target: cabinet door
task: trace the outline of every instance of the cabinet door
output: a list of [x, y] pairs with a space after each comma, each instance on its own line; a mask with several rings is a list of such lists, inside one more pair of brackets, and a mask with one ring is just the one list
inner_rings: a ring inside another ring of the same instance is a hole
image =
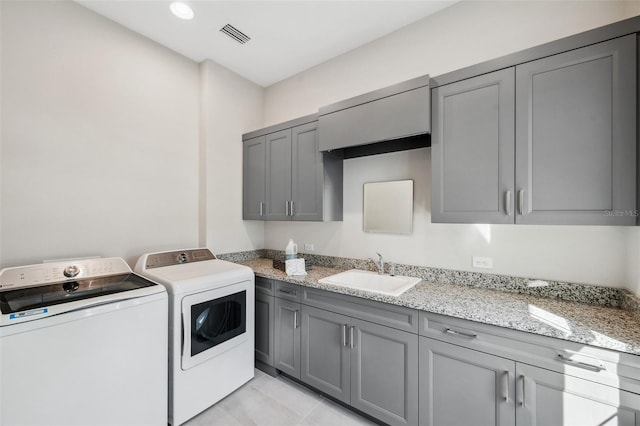
[[319, 150], [318, 143], [318, 123], [314, 122], [292, 128], [292, 201], [291, 212], [293, 220], [305, 221], [322, 220], [323, 216], [323, 168], [322, 155]]
[[243, 220], [264, 220], [265, 208], [265, 169], [266, 149], [265, 136], [259, 137], [243, 141]]
[[[515, 375], [515, 362], [507, 359], [427, 338], [420, 336], [420, 365], [419, 369], [420, 381], [420, 425], [427, 426], [463, 425], [486, 426], [515, 426], [515, 392], [513, 384]], [[560, 424], [550, 422], [547, 426]]]
[[[362, 95], [359, 100], [351, 99], [327, 107], [335, 111], [326, 114], [321, 111], [320, 120], [322, 129], [321, 142], [322, 151], [331, 150], [396, 139], [425, 133], [429, 132], [429, 117], [428, 86], [424, 85], [407, 90], [406, 84], [401, 83], [393, 87], [385, 88], [375, 92]], [[426, 80], [417, 84], [427, 84]]]
[[390, 425], [418, 425], [418, 379], [416, 373], [418, 369], [418, 335], [355, 319], [351, 319], [352, 332], [350, 337], [351, 355], [351, 405], [356, 408]]
[[255, 358], [256, 360], [273, 367], [274, 363], [274, 326], [275, 316], [274, 312], [275, 304], [274, 297], [272, 296], [256, 292], [255, 297]]
[[303, 330], [302, 353], [302, 363], [301, 380], [323, 392], [346, 403], [350, 402], [350, 349], [348, 345], [348, 329], [350, 325], [350, 318], [346, 316], [302, 305], [302, 326]]
[[289, 210], [289, 206], [291, 199], [291, 181], [292, 177], [291, 162], [291, 129], [287, 129], [282, 131], [266, 135], [266, 176], [267, 180], [266, 185], [266, 220], [290, 220]]
[[635, 394], [586, 380], [531, 366], [518, 363], [517, 368], [517, 420], [518, 426], [545, 426], [549, 425], [568, 426], [636, 426], [640, 424], [640, 417], [637, 412], [640, 408], [640, 395]]
[[433, 222], [462, 223], [513, 223], [514, 143], [514, 69], [510, 68], [432, 89], [432, 147], [431, 151], [432, 181], [431, 213]]
[[300, 304], [279, 298], [275, 298], [275, 346], [274, 350], [275, 358], [275, 368], [295, 378], [300, 378], [300, 345], [301, 341], [300, 316]]
[[629, 225], [636, 224], [636, 35], [631, 35], [524, 64], [516, 67], [516, 189], [518, 193], [518, 208], [517, 223], [536, 224]]

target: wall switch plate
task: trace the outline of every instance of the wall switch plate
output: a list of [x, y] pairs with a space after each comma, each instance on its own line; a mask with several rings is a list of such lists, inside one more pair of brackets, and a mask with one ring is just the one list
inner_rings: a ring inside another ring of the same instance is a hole
[[314, 245], [313, 243], [305, 243], [304, 246], [304, 250], [309, 252], [313, 252], [315, 250]]
[[492, 269], [493, 267], [493, 259], [489, 257], [481, 257], [473, 256], [472, 259], [472, 266], [475, 268], [488, 269]]

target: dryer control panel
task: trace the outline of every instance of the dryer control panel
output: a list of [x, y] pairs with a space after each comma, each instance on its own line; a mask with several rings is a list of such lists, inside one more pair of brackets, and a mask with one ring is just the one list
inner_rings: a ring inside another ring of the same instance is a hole
[[145, 263], [145, 269], [150, 269], [175, 265], [217, 259], [210, 250], [205, 248], [199, 249], [192, 249], [176, 251], [148, 254]]

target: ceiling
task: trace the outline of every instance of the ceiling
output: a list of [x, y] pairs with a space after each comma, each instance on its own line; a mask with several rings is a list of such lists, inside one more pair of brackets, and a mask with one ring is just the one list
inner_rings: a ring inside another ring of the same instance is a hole
[[[326, 0], [250, 1], [184, 0], [194, 9], [195, 17], [192, 21], [180, 20], [169, 12], [169, 0], [74, 0], [78, 3], [197, 62], [209, 59], [232, 70], [255, 83], [265, 87], [376, 39], [436, 12], [456, 2], [452, 0], [423, 0], [419, 1], [387, 0], [330, 1]], [[240, 44], [219, 31], [226, 24], [231, 24], [252, 39], [245, 44]]]

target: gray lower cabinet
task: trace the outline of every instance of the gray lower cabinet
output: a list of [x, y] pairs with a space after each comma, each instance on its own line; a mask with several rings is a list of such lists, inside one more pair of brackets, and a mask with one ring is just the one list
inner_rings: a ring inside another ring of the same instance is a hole
[[420, 425], [425, 426], [503, 426], [507, 425], [530, 426], [640, 426], [640, 395], [580, 378], [532, 366], [486, 353], [420, 336]]
[[418, 421], [418, 377], [416, 373], [418, 369], [418, 335], [352, 318], [350, 338], [351, 354], [351, 406], [391, 425], [416, 425]]
[[266, 141], [265, 136], [261, 136], [243, 141], [243, 219], [248, 220], [264, 220], [265, 208], [265, 193], [266, 189], [265, 182], [266, 150]]
[[614, 388], [590, 381], [535, 367], [524, 364], [517, 363], [516, 376], [518, 394], [516, 414], [518, 426], [578, 425], [583, 426], [640, 426], [640, 395]]
[[[507, 359], [420, 336], [420, 367], [419, 371], [420, 381], [420, 426], [511, 426], [515, 425], [515, 389], [512, 383], [515, 377], [515, 362]], [[563, 423], [550, 423], [548, 425], [559, 425]]]
[[636, 35], [629, 35], [536, 60], [512, 67], [436, 87], [432, 91], [432, 222], [606, 225], [636, 225], [638, 188], [636, 174], [637, 152], [637, 86]]
[[255, 359], [260, 362], [270, 367], [274, 367], [274, 345], [275, 339], [273, 335], [275, 320], [275, 303], [274, 296], [261, 293], [256, 290], [255, 299]]
[[418, 380], [416, 374], [418, 363], [418, 335], [397, 330], [344, 315], [304, 305], [302, 305], [302, 365], [301, 380], [323, 392], [352, 406], [357, 409], [391, 425], [416, 425], [418, 421]]
[[350, 350], [349, 343], [350, 317], [304, 305], [302, 305], [302, 363], [301, 380], [306, 383], [331, 396], [346, 403], [350, 402], [350, 387], [351, 383], [350, 370]]
[[300, 313], [301, 307], [300, 303], [275, 297], [275, 346], [274, 350], [275, 362], [275, 368], [291, 376], [299, 379], [301, 371], [300, 366], [301, 333], [300, 322]]

